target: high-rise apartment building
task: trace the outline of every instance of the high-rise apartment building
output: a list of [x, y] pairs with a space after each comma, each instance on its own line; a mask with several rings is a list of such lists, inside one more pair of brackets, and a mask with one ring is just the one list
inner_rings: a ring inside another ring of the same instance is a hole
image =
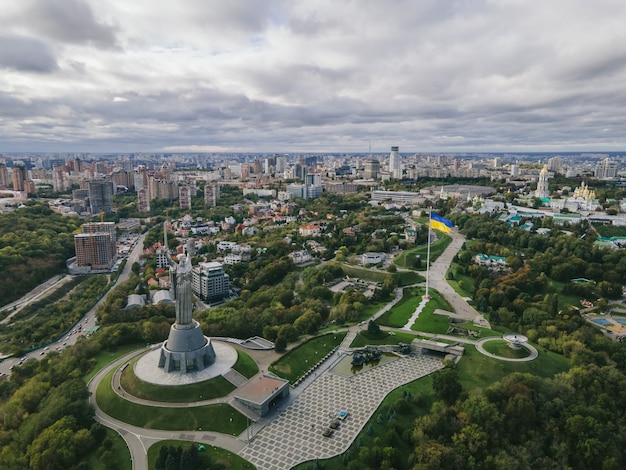
[[211, 303], [220, 301], [228, 296], [230, 287], [229, 276], [224, 272], [222, 263], [217, 262], [198, 263], [200, 264], [192, 269], [192, 287], [193, 293], [203, 301]]
[[0, 185], [4, 186], [8, 186], [9, 184], [9, 179], [8, 170], [5, 164], [4, 163], [0, 163]]
[[599, 179], [607, 179], [616, 178], [618, 173], [619, 168], [619, 164], [617, 161], [613, 161], [608, 158], [605, 158], [597, 163], [595, 169], [594, 176]]
[[179, 189], [179, 202], [181, 210], [189, 210], [191, 207], [191, 200], [190, 191], [188, 187], [186, 186], [180, 186]]
[[89, 268], [93, 271], [111, 270], [116, 256], [116, 247], [115, 224], [112, 222], [103, 222], [99, 223], [93, 223], [83, 224], [81, 233], [74, 236], [74, 240], [76, 255], [76, 268]]
[[364, 178], [369, 179], [374, 179], [374, 180], [379, 178], [380, 170], [380, 162], [377, 160], [372, 158], [364, 161]]
[[563, 158], [561, 157], [553, 157], [548, 159], [548, 170], [552, 171], [556, 173], [562, 173], [563, 171]]
[[397, 179], [402, 179], [402, 171], [401, 158], [399, 154], [399, 146], [391, 146], [391, 152], [389, 158], [389, 171], [392, 178]]
[[26, 191], [26, 182], [29, 181], [28, 170], [25, 166], [19, 165], [13, 167], [12, 171], [13, 191]]
[[55, 191], [63, 192], [69, 190], [71, 187], [71, 183], [69, 175], [69, 171], [68, 166], [62, 165], [60, 166], [53, 166], [52, 175], [53, 173], [53, 187]]
[[113, 204], [113, 182], [104, 180], [93, 180], [88, 182], [89, 197], [89, 201], [91, 214], [97, 214], [101, 212], [109, 213], [112, 212]]
[[143, 213], [150, 212], [150, 201], [148, 195], [148, 190], [144, 188], [137, 191], [137, 196], [138, 200], [137, 205], [138, 211]]
[[204, 198], [205, 206], [210, 206], [208, 207], [216, 206], [220, 196], [220, 193], [218, 183], [214, 181], [207, 181], [204, 190], [205, 191]]

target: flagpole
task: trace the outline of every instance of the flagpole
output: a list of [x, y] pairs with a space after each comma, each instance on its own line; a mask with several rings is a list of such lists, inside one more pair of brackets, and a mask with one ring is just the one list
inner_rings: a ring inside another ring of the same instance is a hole
[[426, 290], [425, 297], [428, 298], [429, 294], [429, 278], [430, 256], [431, 233], [432, 208], [429, 208], [428, 234], [427, 243], [427, 261], [426, 284]]

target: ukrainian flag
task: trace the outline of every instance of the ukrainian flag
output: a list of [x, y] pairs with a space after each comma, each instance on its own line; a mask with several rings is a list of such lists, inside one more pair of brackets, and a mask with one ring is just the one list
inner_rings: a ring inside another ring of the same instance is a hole
[[433, 212], [431, 212], [430, 228], [438, 230], [446, 233], [450, 233], [450, 228], [453, 227], [453, 223], [449, 220]]

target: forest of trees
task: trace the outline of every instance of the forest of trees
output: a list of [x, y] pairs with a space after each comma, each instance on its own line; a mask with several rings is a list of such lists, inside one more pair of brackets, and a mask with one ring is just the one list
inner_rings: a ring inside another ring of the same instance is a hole
[[73, 233], [80, 227], [82, 221], [75, 217], [67, 217], [54, 213], [46, 204], [30, 202], [26, 206], [9, 213], [0, 214], [0, 281], [0, 306], [7, 304], [19, 298], [44, 281], [57, 274], [66, 272], [66, 260], [74, 255]]

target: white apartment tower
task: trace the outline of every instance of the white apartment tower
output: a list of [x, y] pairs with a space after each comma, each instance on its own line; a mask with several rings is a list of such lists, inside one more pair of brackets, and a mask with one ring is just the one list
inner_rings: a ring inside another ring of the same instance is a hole
[[397, 179], [402, 179], [402, 169], [401, 158], [399, 154], [399, 146], [392, 146], [390, 155], [389, 160], [389, 171], [392, 178]]
[[594, 176], [599, 179], [607, 179], [616, 178], [618, 173], [619, 165], [617, 161], [613, 161], [608, 158], [606, 158], [598, 162], [595, 167]]

